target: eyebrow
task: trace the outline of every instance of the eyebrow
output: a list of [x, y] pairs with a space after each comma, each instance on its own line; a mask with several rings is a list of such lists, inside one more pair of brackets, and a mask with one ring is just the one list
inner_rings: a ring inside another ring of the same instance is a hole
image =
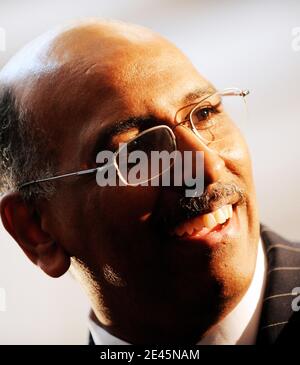
[[[159, 124], [162, 122], [153, 116], [149, 115], [147, 116], [133, 116], [123, 120], [116, 121], [105, 130], [100, 131], [96, 140], [93, 144], [93, 154], [98, 153], [100, 148], [107, 147], [107, 145], [112, 138], [117, 135], [126, 132], [132, 128], [136, 128], [141, 131]], [[218, 91], [212, 86], [210, 84], [208, 87], [202, 88], [197, 88], [185, 95], [181, 101], [181, 104], [184, 105], [191, 103], [196, 100], [207, 96], [213, 94]]]
[[159, 122], [156, 117], [149, 116], [143, 117], [128, 117], [130, 118], [124, 120], [120, 120], [109, 126], [103, 134], [103, 138], [107, 140], [108, 140], [114, 136], [120, 134], [129, 130], [133, 128], [142, 129], [146, 129], [157, 124], [159, 124]]
[[134, 116], [123, 120], [118, 121], [109, 126], [104, 130], [99, 131], [98, 135], [93, 145], [92, 155], [98, 154], [99, 149], [108, 148], [110, 142], [114, 136], [124, 133], [133, 128], [137, 128], [139, 131], [144, 130], [161, 123], [157, 118], [150, 116], [144, 116], [138, 117]]
[[210, 95], [216, 93], [217, 91], [213, 86], [209, 85], [208, 87], [202, 88], [197, 88], [186, 95], [184, 97], [182, 101], [183, 105], [190, 103], [191, 103], [196, 100]]

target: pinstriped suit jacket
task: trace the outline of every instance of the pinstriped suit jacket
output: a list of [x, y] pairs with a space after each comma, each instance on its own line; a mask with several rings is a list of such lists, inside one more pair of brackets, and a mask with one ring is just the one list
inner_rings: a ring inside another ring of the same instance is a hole
[[[300, 344], [300, 311], [294, 311], [292, 307], [293, 300], [296, 308], [300, 308], [300, 244], [287, 241], [264, 225], [261, 225], [260, 229], [268, 266], [266, 287], [257, 340], [257, 345], [278, 344]], [[90, 333], [89, 340], [89, 344], [94, 346], [94, 342]], [[294, 288], [298, 288], [298, 295], [292, 293]]]
[[[262, 312], [257, 340], [257, 344], [300, 344], [300, 310], [296, 311], [292, 310], [300, 308], [300, 244], [289, 242], [277, 234], [271, 231], [268, 227], [261, 225], [261, 235], [267, 259], [268, 269], [266, 287]], [[293, 289], [298, 288], [298, 294], [293, 295]]]

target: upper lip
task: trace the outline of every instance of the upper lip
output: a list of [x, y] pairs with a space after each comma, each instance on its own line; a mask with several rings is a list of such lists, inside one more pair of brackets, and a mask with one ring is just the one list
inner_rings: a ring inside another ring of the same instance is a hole
[[156, 223], [161, 232], [164, 232], [168, 234], [180, 225], [190, 220], [191, 219], [204, 214], [209, 213], [218, 209], [225, 205], [230, 204], [234, 207], [236, 205], [242, 204], [243, 200], [238, 192], [236, 192], [228, 196], [219, 198], [213, 194], [211, 195], [204, 195], [204, 199], [207, 199], [204, 205], [200, 204], [201, 200], [201, 197], [197, 198], [188, 198], [182, 197], [179, 203], [175, 204], [172, 208], [160, 213], [155, 219]]
[[218, 210], [218, 209], [227, 205], [232, 205], [233, 208], [237, 202], [236, 200], [228, 200], [226, 201], [218, 202], [217, 204], [213, 204], [210, 208], [200, 212], [199, 214], [188, 217], [186, 219], [180, 220], [177, 221], [176, 224], [172, 224], [171, 230], [185, 223], [193, 220], [194, 218], [202, 216], [208, 213], [211, 213]]

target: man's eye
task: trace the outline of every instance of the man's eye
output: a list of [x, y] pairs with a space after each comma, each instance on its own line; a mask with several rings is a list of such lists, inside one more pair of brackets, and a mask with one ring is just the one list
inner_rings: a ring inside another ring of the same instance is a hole
[[191, 114], [191, 120], [197, 129], [204, 129], [209, 128], [214, 125], [216, 121], [215, 117], [218, 112], [215, 107], [211, 106], [203, 106], [195, 109]]
[[212, 108], [204, 107], [206, 108], [201, 108], [195, 112], [195, 114], [198, 122], [199, 121], [203, 121], [208, 119], [213, 114], [213, 110]]

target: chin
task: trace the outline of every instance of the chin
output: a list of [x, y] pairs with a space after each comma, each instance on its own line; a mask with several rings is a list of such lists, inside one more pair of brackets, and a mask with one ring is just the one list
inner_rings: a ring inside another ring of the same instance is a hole
[[232, 219], [209, 236], [198, 237], [194, 234], [190, 236], [174, 237], [167, 246], [167, 251], [165, 255], [168, 259], [167, 264], [173, 276], [169, 278], [171, 283], [178, 291], [172, 294], [176, 297], [177, 305], [187, 308], [191, 318], [195, 318], [203, 313], [210, 313], [212, 322], [219, 320], [235, 307], [249, 288], [255, 269], [258, 238], [259, 240], [259, 224], [257, 219], [249, 219], [247, 205], [234, 207]]

